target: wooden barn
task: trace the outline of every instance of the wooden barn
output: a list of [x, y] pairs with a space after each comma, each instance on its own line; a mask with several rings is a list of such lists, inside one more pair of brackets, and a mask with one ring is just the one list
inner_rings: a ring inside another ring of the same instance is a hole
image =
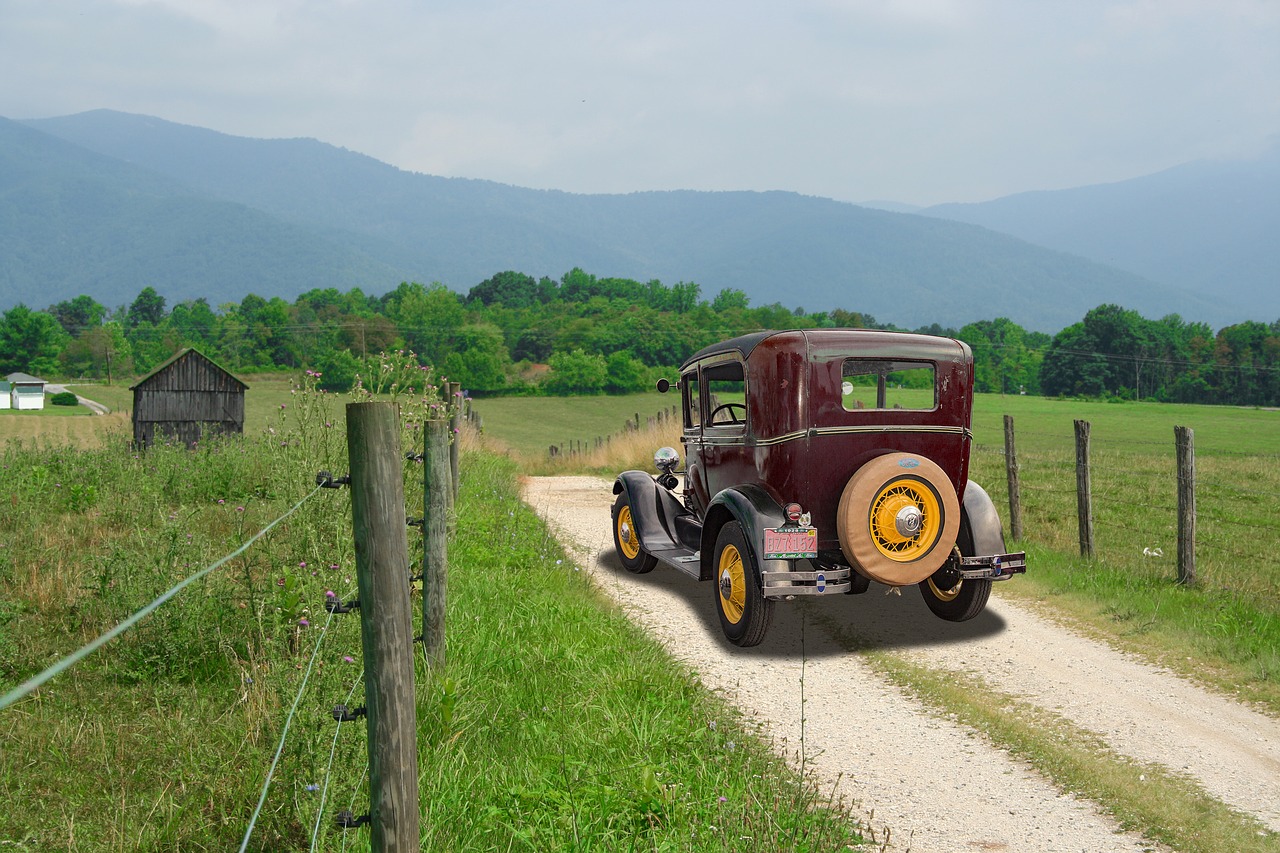
[[134, 385], [133, 422], [135, 446], [142, 448], [151, 446], [157, 437], [179, 441], [191, 447], [205, 435], [243, 432], [245, 383], [196, 350], [188, 348], [179, 352]]

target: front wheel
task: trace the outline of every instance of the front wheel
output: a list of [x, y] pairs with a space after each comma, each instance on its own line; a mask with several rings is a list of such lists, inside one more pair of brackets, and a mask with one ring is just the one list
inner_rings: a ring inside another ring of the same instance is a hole
[[947, 621], [960, 622], [974, 618], [984, 609], [988, 601], [993, 583], [991, 579], [963, 580], [946, 566], [918, 584], [928, 608], [937, 616]]
[[649, 572], [656, 566], [658, 560], [642, 549], [626, 492], [619, 493], [614, 505], [613, 512], [614, 519], [613, 528], [615, 548], [623, 567], [631, 573], [642, 574]]
[[740, 647], [751, 647], [759, 644], [766, 635], [772, 616], [773, 601], [764, 597], [760, 588], [759, 575], [754, 566], [741, 526], [736, 522], [727, 522], [720, 531], [716, 542], [713, 560], [715, 571], [715, 602], [722, 630], [729, 641]]

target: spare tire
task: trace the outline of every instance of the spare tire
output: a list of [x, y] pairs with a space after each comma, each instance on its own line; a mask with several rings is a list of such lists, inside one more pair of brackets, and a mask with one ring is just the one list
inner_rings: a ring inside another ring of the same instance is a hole
[[843, 491], [837, 511], [837, 530], [843, 554], [858, 571], [876, 582], [897, 586], [920, 583], [943, 565], [956, 543], [960, 525], [960, 505], [952, 483], [940, 466], [924, 456], [898, 452], [879, 456], [866, 463], [850, 478]]

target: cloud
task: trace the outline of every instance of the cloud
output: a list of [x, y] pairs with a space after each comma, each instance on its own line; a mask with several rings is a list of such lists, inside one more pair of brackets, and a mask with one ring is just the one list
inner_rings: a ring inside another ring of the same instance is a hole
[[0, 114], [12, 117], [55, 115], [104, 106], [251, 136], [311, 136], [420, 171], [587, 192], [672, 188], [785, 189], [850, 199], [878, 197], [925, 203], [1121, 179], [1198, 157], [1246, 149], [1280, 129], [1280, 6], [1271, 2], [1151, 0], [1028, 3], [1011, 0], [821, 0], [622, 4], [559, 0], [535, 4], [501, 0], [273, 0], [136, 0], [83, 4], [54, 0], [0, 0]]

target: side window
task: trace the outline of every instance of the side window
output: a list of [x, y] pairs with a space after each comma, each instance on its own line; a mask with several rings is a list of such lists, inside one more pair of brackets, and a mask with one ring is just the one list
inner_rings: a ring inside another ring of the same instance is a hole
[[686, 428], [697, 428], [701, 422], [700, 395], [698, 372], [694, 370], [681, 377], [681, 386], [683, 390], [685, 424]]
[[843, 365], [841, 397], [845, 411], [872, 409], [932, 410], [936, 407], [936, 388], [935, 371], [933, 363], [866, 359], [846, 359]]
[[708, 426], [743, 426], [747, 421], [746, 403], [746, 392], [743, 363], [736, 361], [709, 366], [703, 372], [707, 384], [708, 404]]

